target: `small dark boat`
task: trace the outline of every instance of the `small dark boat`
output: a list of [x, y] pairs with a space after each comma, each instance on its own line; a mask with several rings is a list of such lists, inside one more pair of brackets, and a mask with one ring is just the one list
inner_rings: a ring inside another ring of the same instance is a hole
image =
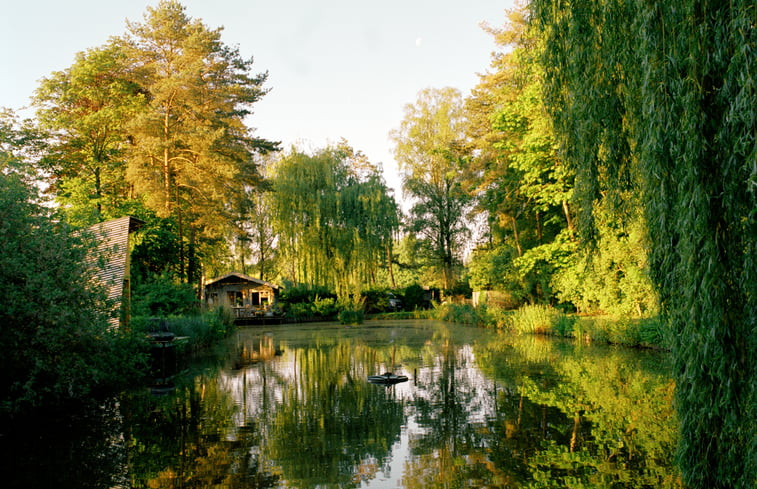
[[403, 375], [397, 375], [388, 372], [381, 375], [374, 375], [368, 376], [368, 381], [372, 383], [379, 384], [394, 384], [404, 382], [408, 380], [408, 377]]

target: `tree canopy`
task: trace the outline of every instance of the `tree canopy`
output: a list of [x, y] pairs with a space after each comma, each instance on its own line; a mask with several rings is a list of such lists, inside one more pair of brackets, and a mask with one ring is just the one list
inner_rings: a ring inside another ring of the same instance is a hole
[[454, 283], [453, 269], [461, 258], [462, 239], [470, 234], [465, 220], [471, 201], [470, 197], [462, 188], [462, 168], [467, 164], [468, 154], [462, 96], [458, 90], [451, 88], [438, 89], [427, 89], [420, 92], [416, 103], [406, 105], [404, 118], [398, 129], [392, 131], [391, 136], [395, 144], [394, 153], [403, 175], [403, 190], [412, 200], [408, 230], [417, 233], [428, 242], [432, 260], [441, 272], [443, 288], [450, 289]]
[[221, 39], [221, 29], [210, 29], [199, 20], [189, 17], [180, 2], [164, 1], [148, 9], [142, 22], [127, 22], [128, 33], [112, 39], [107, 45], [79, 54], [72, 67], [45, 78], [36, 93], [37, 116], [48, 133], [49, 146], [41, 160], [43, 169], [51, 173], [54, 192], [73, 223], [85, 225], [134, 211], [146, 221], [160, 223], [150, 216], [173, 220], [178, 268], [175, 273], [183, 280], [196, 281], [200, 275], [198, 257], [209, 253], [208, 246], [218, 246], [218, 236], [228, 237], [232, 230], [234, 204], [262, 182], [257, 169], [257, 156], [277, 149], [277, 144], [255, 136], [246, 119], [255, 103], [266, 94], [266, 73], [251, 74], [253, 59], [244, 59], [237, 48], [226, 46]]
[[392, 241], [399, 225], [398, 208], [377, 168], [367, 163], [365, 157], [343, 144], [337, 147], [329, 147], [310, 155], [294, 150], [275, 163], [271, 177], [273, 225], [278, 233], [278, 248], [283, 276], [295, 283], [326, 286], [335, 290], [342, 297], [352, 294], [359, 296], [360, 291], [375, 282], [375, 275], [391, 253]]

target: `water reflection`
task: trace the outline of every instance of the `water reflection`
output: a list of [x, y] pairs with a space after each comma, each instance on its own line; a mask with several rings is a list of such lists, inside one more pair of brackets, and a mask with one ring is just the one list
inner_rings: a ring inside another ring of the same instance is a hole
[[[102, 428], [85, 437], [94, 447], [81, 453], [101, 463], [99, 485], [83, 481], [80, 486], [174, 488], [206, 487], [247, 488], [286, 487], [298, 488], [561, 487], [681, 487], [671, 461], [675, 443], [675, 421], [671, 409], [672, 385], [664, 357], [655, 353], [580, 346], [535, 338], [505, 337], [492, 332], [429, 322], [378, 322], [354, 329], [327, 323], [307, 326], [243, 329], [229, 344], [228, 355], [210, 361], [200, 373], [183, 376], [173, 393], [157, 397], [144, 390], [120, 400], [115, 415], [102, 417]], [[410, 377], [410, 381], [390, 386], [370, 384], [367, 376], [390, 371]], [[41, 486], [24, 479], [28, 487]], [[107, 456], [94, 457], [95, 450]], [[61, 463], [55, 470], [66, 472]]]
[[118, 403], [112, 400], [98, 406], [85, 406], [77, 413], [63, 413], [53, 409], [45, 416], [36, 415], [29, 419], [15, 419], [13, 425], [0, 425], [0, 485], [5, 488], [100, 488], [121, 487], [128, 482], [128, 464], [125, 440], [122, 435], [124, 419]]

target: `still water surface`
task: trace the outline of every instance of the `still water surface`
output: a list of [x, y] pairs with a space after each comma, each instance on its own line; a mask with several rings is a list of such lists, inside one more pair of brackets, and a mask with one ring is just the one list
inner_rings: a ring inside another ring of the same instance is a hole
[[[675, 418], [671, 406], [673, 385], [664, 353], [581, 345], [542, 338], [506, 336], [490, 331], [428, 321], [377, 321], [353, 328], [331, 323], [242, 328], [233, 335], [225, 352], [200, 363], [174, 380], [175, 388], [159, 395], [144, 388], [60, 427], [18, 442], [8, 481], [18, 487], [273, 488], [470, 488], [572, 487], [655, 488], [681, 487], [671, 460], [676, 441]], [[366, 376], [387, 371], [409, 376], [408, 382], [387, 386], [370, 384]]]

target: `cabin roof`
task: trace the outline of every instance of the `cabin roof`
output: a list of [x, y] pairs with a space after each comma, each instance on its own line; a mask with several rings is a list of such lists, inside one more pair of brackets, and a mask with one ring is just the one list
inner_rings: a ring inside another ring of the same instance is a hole
[[205, 287], [222, 282], [230, 282], [230, 279], [236, 279], [240, 281], [253, 283], [257, 285], [263, 285], [268, 286], [274, 289], [279, 289], [279, 286], [272, 283], [268, 282], [237, 272], [233, 272], [206, 282]]

